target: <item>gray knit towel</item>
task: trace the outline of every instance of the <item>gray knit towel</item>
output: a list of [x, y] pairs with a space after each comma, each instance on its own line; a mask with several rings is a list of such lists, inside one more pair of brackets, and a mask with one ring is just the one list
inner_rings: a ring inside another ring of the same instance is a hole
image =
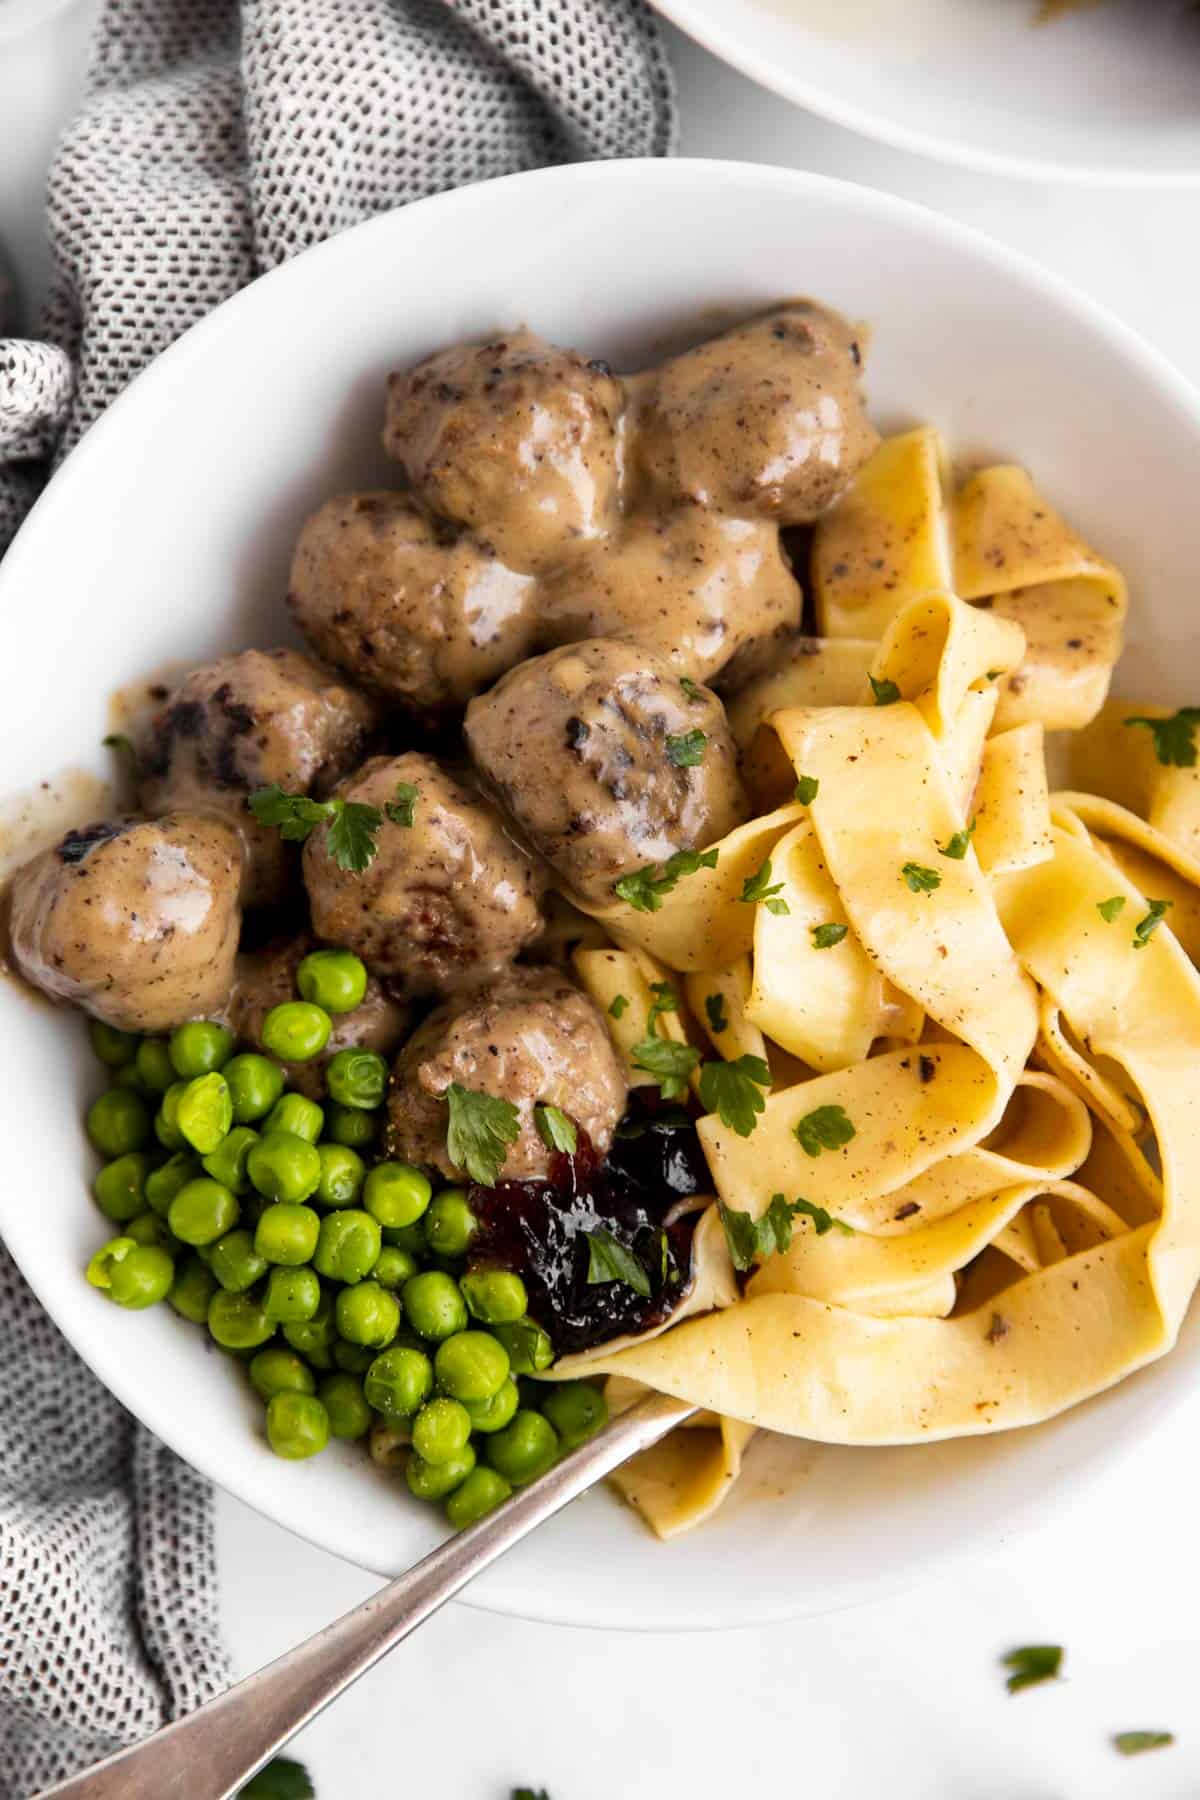
[[[134, 374], [187, 327], [259, 273], [334, 232], [419, 196], [504, 173], [577, 159], [670, 153], [675, 131], [672, 81], [655, 22], [640, 0], [242, 0], [106, 0], [97, 28], [86, 104], [60, 144], [49, 181], [48, 218], [57, 274], [40, 341], [0, 340], [0, 551], [8, 542], [49, 471]], [[229, 1679], [218, 1628], [210, 1493], [205, 1483], [132, 1422], [71, 1352], [0, 1249], [0, 1800], [20, 1800], [201, 1702]]]

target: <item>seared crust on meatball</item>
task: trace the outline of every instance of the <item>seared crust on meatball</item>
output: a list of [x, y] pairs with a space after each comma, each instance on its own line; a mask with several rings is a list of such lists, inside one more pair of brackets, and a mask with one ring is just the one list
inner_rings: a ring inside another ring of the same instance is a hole
[[190, 1019], [210, 1017], [222, 1011], [230, 991], [241, 920], [238, 898], [242, 853], [237, 830], [221, 817], [180, 811], [153, 821], [122, 818], [73, 831], [18, 871], [11, 886], [11, 939], [16, 965], [27, 980], [55, 999], [70, 1001], [117, 1029], [140, 1033], [164, 1031]]
[[504, 565], [490, 548], [455, 527], [435, 522], [407, 496], [385, 490], [338, 496], [324, 503], [304, 524], [294, 552], [287, 600], [299, 627], [316, 652], [370, 690], [416, 716], [432, 720], [455, 711], [529, 651], [536, 622], [533, 579]]
[[626, 1104], [627, 1082], [599, 1009], [562, 974], [546, 967], [516, 967], [494, 982], [458, 997], [433, 1011], [401, 1052], [393, 1069], [387, 1136], [388, 1154], [436, 1169], [453, 1179], [463, 1175], [446, 1154], [448, 1108], [443, 1096], [450, 1083], [510, 1101], [518, 1110], [520, 1133], [506, 1155], [501, 1179], [541, 1179], [549, 1175], [551, 1154], [537, 1132], [533, 1111], [538, 1102], [557, 1106], [585, 1130], [601, 1154], [607, 1151]]
[[363, 757], [378, 715], [376, 704], [300, 652], [283, 647], [269, 651], [249, 650], [190, 671], [152, 723], [139, 799], [147, 813], [183, 808], [226, 813], [239, 827], [246, 851], [243, 896], [244, 904], [278, 904], [295, 880], [297, 858], [275, 829], [259, 825], [247, 808], [247, 795], [255, 789], [275, 782], [287, 792], [322, 795]]
[[860, 380], [861, 354], [854, 329], [838, 314], [813, 302], [798, 301], [775, 309], [701, 345], [640, 378], [634, 441], [639, 476], [655, 493], [732, 514], [766, 516], [782, 524], [811, 523], [835, 501], [879, 442], [866, 414]]
[[383, 448], [402, 465], [409, 485], [434, 512], [468, 525], [513, 568], [535, 570], [570, 546], [601, 534], [615, 518], [621, 486], [623, 385], [605, 365], [556, 347], [523, 328], [481, 345], [458, 345], [389, 378]]
[[343, 798], [384, 809], [403, 782], [417, 789], [411, 827], [384, 818], [376, 840], [376, 856], [360, 875], [340, 869], [327, 852], [327, 826], [318, 827], [305, 844], [303, 865], [314, 930], [322, 938], [353, 950], [396, 991], [413, 996], [449, 992], [497, 974], [543, 929], [538, 903], [547, 879], [538, 865], [513, 839], [493, 804], [471, 783], [457, 778], [429, 757], [416, 752], [372, 759], [338, 790]]
[[663, 658], [626, 643], [594, 638], [522, 663], [468, 709], [464, 735], [477, 768], [535, 850], [543, 856], [569, 891], [596, 905], [612, 898], [612, 883], [641, 866], [660, 863], [681, 849], [705, 847], [748, 817], [734, 745], [720, 701], [708, 690], [682, 681]]

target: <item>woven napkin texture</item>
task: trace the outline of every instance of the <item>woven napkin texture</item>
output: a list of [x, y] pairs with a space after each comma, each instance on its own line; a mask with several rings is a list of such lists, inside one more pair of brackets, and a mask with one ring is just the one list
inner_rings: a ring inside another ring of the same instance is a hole
[[[655, 21], [636, 0], [242, 0], [106, 0], [98, 22], [85, 104], [59, 145], [48, 185], [48, 223], [58, 273], [38, 340], [0, 340], [0, 551], [8, 542], [49, 472], [125, 384], [182, 331], [259, 273], [332, 233], [417, 197], [504, 173], [577, 159], [670, 153], [676, 132], [672, 83]], [[229, 1679], [217, 1623], [211, 1500], [207, 1486], [131, 1420], [90, 1375], [56, 1331], [0, 1248], [0, 1800], [26, 1800], [41, 1788], [201, 1702]]]

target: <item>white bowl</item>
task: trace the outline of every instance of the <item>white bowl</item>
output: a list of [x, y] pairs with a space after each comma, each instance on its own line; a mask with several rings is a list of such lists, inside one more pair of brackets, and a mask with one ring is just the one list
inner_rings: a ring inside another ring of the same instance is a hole
[[653, 0], [680, 28], [742, 72], [816, 114], [893, 145], [991, 173], [1123, 185], [1192, 185], [1200, 183], [1200, 20], [1189, 0], [1111, 0], [1040, 25], [1034, 22], [1040, 0]]
[[[860, 187], [750, 166], [676, 162], [575, 166], [464, 189], [365, 224], [304, 255], [229, 301], [164, 354], [103, 417], [61, 470], [0, 567], [7, 649], [0, 672], [8, 789], [24, 791], [67, 764], [103, 774], [109, 695], [161, 664], [279, 640], [289, 548], [305, 512], [333, 490], [387, 473], [376, 446], [384, 374], [462, 336], [520, 322], [627, 367], [714, 318], [804, 291], [873, 324], [868, 384], [881, 425], [931, 418], [957, 447], [1022, 459], [1069, 516], [1127, 571], [1133, 596], [1128, 675], [1136, 691], [1186, 699], [1194, 572], [1200, 561], [1200, 403], [1183, 381], [1118, 325], [1014, 255], [935, 216]], [[1146, 1433], [1195, 1379], [1196, 1333], [1171, 1359], [1057, 1423], [991, 1440], [881, 1452], [762, 1442], [727, 1507], [707, 1528], [664, 1547], [607, 1492], [586, 1497], [477, 1584], [470, 1597], [486, 1607], [551, 1620], [648, 1627], [724, 1625], [829, 1609], [899, 1582], [945, 1552], [991, 1536]], [[86, 1192], [91, 1166], [79, 1119], [94, 1081], [80, 1021], [0, 984], [0, 1027], [7, 1050], [0, 1113], [6, 1156], [0, 1230], [44, 1303], [78, 1351], [131, 1410], [194, 1465], [275, 1520], [350, 1560], [385, 1573], [403, 1569], [435, 1540], [437, 1520], [355, 1451], [336, 1449], [307, 1465], [281, 1463], [265, 1448], [245, 1385], [198, 1331], [167, 1310], [125, 1315], [84, 1284], [81, 1268], [105, 1232]]]

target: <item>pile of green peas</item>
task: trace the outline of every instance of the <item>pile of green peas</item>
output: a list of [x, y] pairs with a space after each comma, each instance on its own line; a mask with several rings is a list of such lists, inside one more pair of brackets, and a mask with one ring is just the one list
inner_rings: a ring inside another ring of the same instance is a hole
[[265, 1051], [237, 1051], [231, 1031], [213, 1020], [184, 1023], [165, 1037], [137, 1037], [90, 1020], [90, 1043], [112, 1082], [86, 1113], [87, 1135], [105, 1161], [93, 1180], [94, 1201], [118, 1232], [90, 1259], [86, 1278], [116, 1304], [136, 1311], [165, 1300], [244, 1365], [265, 1408], [265, 1435], [276, 1455], [296, 1461], [317, 1454], [334, 1438], [365, 1441], [375, 1429], [410, 1443], [404, 1475], [416, 1498], [440, 1502], [455, 1529], [476, 1521], [597, 1431], [608, 1417], [602, 1393], [588, 1382], [537, 1383], [554, 1358], [549, 1336], [528, 1316], [526, 1287], [518, 1273], [469, 1260], [477, 1226], [464, 1188], [434, 1188], [422, 1170], [375, 1153], [389, 1075], [384, 1057], [365, 1049], [340, 1049], [324, 1064], [325, 1103], [288, 1090], [281, 1062], [309, 1062], [326, 1050], [335, 1016], [361, 1004], [368, 975], [360, 959], [348, 951], [322, 948], [305, 957], [296, 971], [297, 998], [272, 1008], [261, 1027]]

